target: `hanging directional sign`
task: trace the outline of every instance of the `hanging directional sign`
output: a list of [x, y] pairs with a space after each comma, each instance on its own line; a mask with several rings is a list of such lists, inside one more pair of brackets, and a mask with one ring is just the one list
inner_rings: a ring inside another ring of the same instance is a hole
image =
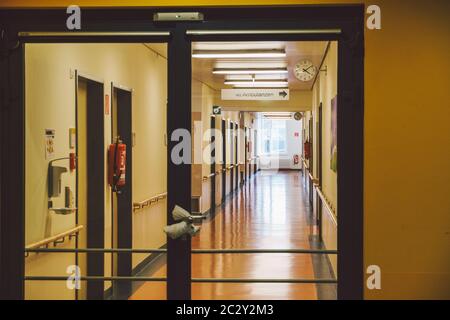
[[266, 89], [263, 88], [259, 89], [221, 89], [221, 99], [224, 100], [289, 100], [289, 89], [276, 89], [270, 88]]

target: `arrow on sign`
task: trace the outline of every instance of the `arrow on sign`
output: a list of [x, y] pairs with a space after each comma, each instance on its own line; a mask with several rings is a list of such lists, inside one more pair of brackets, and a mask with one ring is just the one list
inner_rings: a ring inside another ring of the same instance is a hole
[[284, 99], [287, 95], [288, 94], [284, 91], [280, 91], [282, 92], [279, 92], [279, 96], [282, 96]]

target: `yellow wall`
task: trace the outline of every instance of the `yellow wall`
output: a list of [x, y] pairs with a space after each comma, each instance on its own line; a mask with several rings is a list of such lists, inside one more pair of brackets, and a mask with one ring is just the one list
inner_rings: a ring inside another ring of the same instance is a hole
[[[417, 0], [405, 1], [377, 0], [382, 10], [382, 30], [365, 32], [365, 103], [364, 222], [364, 249], [365, 265], [378, 264], [382, 269], [382, 291], [364, 291], [367, 299], [390, 298], [449, 298], [450, 268], [450, 243], [449, 239], [450, 219], [450, 201], [448, 196], [450, 152], [450, 131], [448, 121], [450, 114], [448, 106], [449, 61], [447, 56], [450, 50], [448, 13], [450, 3], [446, 0], [425, 1]], [[367, 1], [346, 0], [235, 0], [232, 5], [354, 3], [363, 3]], [[151, 6], [180, 5], [228, 5], [229, 1], [183, 0], [151, 1]], [[37, 4], [30, 0], [4, 0], [2, 6], [43, 6], [68, 5], [72, 1], [59, 1], [43, 0]], [[111, 1], [98, 1], [78, 0], [79, 5], [149, 6], [147, 0]]]
[[[333, 218], [337, 213], [337, 174], [330, 169], [331, 147], [331, 101], [337, 94], [337, 42], [330, 42], [330, 46], [323, 63], [322, 69], [327, 69], [327, 72], [320, 72], [317, 78], [312, 91], [312, 110], [306, 112], [303, 121], [306, 131], [307, 137], [309, 132], [309, 121], [312, 116], [313, 122], [313, 176], [317, 178], [319, 171], [319, 147], [318, 143], [319, 137], [319, 105], [322, 104], [322, 177], [321, 189], [328, 201], [333, 212], [329, 212], [324, 206], [322, 212], [322, 238], [326, 248], [330, 250], [337, 250], [337, 236], [338, 228]], [[335, 275], [337, 275], [337, 255], [328, 255]], [[314, 192], [314, 209], [317, 215], [317, 205], [318, 196]]]
[[[75, 225], [75, 218], [74, 214], [65, 216], [50, 214], [47, 209], [47, 163], [44, 151], [44, 129], [51, 128], [56, 130], [54, 158], [67, 157], [70, 151], [68, 129], [75, 126], [75, 80], [72, 76], [74, 70], [104, 81], [105, 94], [111, 94], [111, 82], [128, 87], [133, 89], [133, 130], [136, 134], [136, 143], [132, 150], [133, 154], [133, 201], [141, 201], [155, 195], [166, 191], [166, 149], [164, 138], [166, 121], [167, 81], [167, 61], [141, 44], [29, 44], [26, 48], [26, 244], [41, 240], [46, 237], [66, 231]], [[166, 209], [163, 202], [133, 214], [133, 247], [146, 248], [157, 248], [166, 243], [166, 237], [162, 230], [166, 222]], [[27, 275], [65, 275], [66, 266], [74, 263], [72, 255], [34, 255], [26, 260]], [[27, 284], [26, 298], [73, 298], [73, 291], [65, 290], [65, 283], [60, 283], [60, 290], [46, 290], [47, 284]], [[111, 195], [110, 188], [106, 186], [106, 171], [105, 173], [105, 246], [109, 248], [111, 239]], [[111, 123], [110, 116], [105, 115], [105, 156], [107, 146], [110, 142]], [[63, 174], [63, 186], [70, 185], [75, 193], [75, 173]], [[142, 255], [133, 255], [133, 267], [146, 256]], [[61, 197], [55, 200], [55, 206], [64, 206], [63, 193]], [[110, 261], [106, 255], [105, 274], [110, 274]], [[68, 166], [68, 161], [56, 164]], [[45, 273], [39, 273], [45, 267]]]
[[322, 189], [324, 194], [330, 201], [333, 209], [337, 210], [337, 173], [330, 169], [330, 162], [331, 156], [330, 152], [331, 144], [331, 100], [337, 96], [337, 42], [331, 42], [329, 50], [323, 64], [323, 68], [327, 67], [327, 72], [320, 72], [313, 89], [314, 95], [313, 103], [314, 125], [314, 143], [315, 147], [314, 158], [314, 176], [318, 177], [319, 164], [318, 149], [318, 145], [319, 133], [317, 133], [319, 117], [319, 106], [322, 102]]

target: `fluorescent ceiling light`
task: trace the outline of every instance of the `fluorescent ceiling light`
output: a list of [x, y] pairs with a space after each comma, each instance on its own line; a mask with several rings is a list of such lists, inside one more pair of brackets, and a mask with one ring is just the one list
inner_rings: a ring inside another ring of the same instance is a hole
[[282, 88], [284, 89], [288, 89], [288, 86], [285, 84], [273, 85], [267, 84], [257, 84], [253, 85], [241, 84], [239, 85], [235, 85], [232, 87], [237, 88], [255, 89], [258, 88], [274, 88], [278, 89]]
[[288, 112], [272, 112], [268, 113], [263, 113], [263, 117], [266, 118], [274, 119], [274, 120], [278, 119], [283, 120], [290, 119], [292, 118], [292, 114]]
[[194, 50], [192, 56], [194, 58], [277, 58], [286, 57], [286, 52], [283, 50], [219, 50], [204, 50], [202, 51], [198, 50]]
[[214, 69], [213, 70], [213, 74], [283, 74], [288, 73], [288, 72], [287, 68], [216, 68]]
[[263, 116], [272, 116], [276, 117], [274, 116], [285, 117], [289, 117], [293, 115], [289, 112], [263, 112]]
[[239, 85], [234, 85], [233, 88], [246, 89], [257, 89], [261, 88], [270, 89], [289, 89], [287, 85], [284, 84], [280, 85], [273, 85], [255, 84], [254, 86], [242, 85], [241, 85], [237, 84]]
[[240, 86], [244, 85], [249, 86], [268, 85], [277, 86], [282, 85], [287, 86], [289, 81], [285, 80], [272, 80], [267, 81], [265, 80], [261, 81], [257, 81], [237, 80], [227, 80], [223, 83], [226, 85], [240, 85]]
[[254, 75], [246, 74], [231, 74], [229, 75], [225, 75], [224, 81], [244, 80], [247, 81], [287, 81], [287, 75], [281, 74], [258, 74]]

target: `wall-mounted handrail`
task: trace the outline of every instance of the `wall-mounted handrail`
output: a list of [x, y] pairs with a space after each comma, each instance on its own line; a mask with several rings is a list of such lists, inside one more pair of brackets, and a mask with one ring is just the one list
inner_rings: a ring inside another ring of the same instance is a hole
[[303, 157], [301, 157], [301, 161], [302, 161], [304, 167], [308, 170], [309, 170], [309, 166], [305, 158]]
[[212, 173], [206, 176], [203, 176], [203, 179], [201, 180], [206, 181], [211, 178], [215, 176], [216, 174], [217, 173]]
[[26, 246], [25, 249], [26, 252], [32, 252], [29, 250], [37, 249], [43, 247], [48, 247], [48, 245], [53, 243], [53, 245], [59, 244], [64, 242], [66, 237], [70, 239], [78, 234], [84, 227], [83, 225], [79, 225], [66, 231], [52, 236], [39, 241], [34, 243], [32, 243]]
[[308, 173], [309, 177], [311, 181], [313, 184], [313, 185], [318, 186], [319, 184], [319, 180], [313, 176], [309, 171]]
[[159, 194], [140, 202], [134, 202], [133, 205], [133, 210], [134, 212], [139, 210], [150, 206], [151, 205], [167, 198], [167, 192], [166, 192]]
[[333, 223], [337, 226], [337, 217], [336, 213], [332, 208], [330, 202], [326, 196], [323, 193], [319, 186], [316, 186], [316, 191], [323, 204], [327, 210], [330, 217]]

